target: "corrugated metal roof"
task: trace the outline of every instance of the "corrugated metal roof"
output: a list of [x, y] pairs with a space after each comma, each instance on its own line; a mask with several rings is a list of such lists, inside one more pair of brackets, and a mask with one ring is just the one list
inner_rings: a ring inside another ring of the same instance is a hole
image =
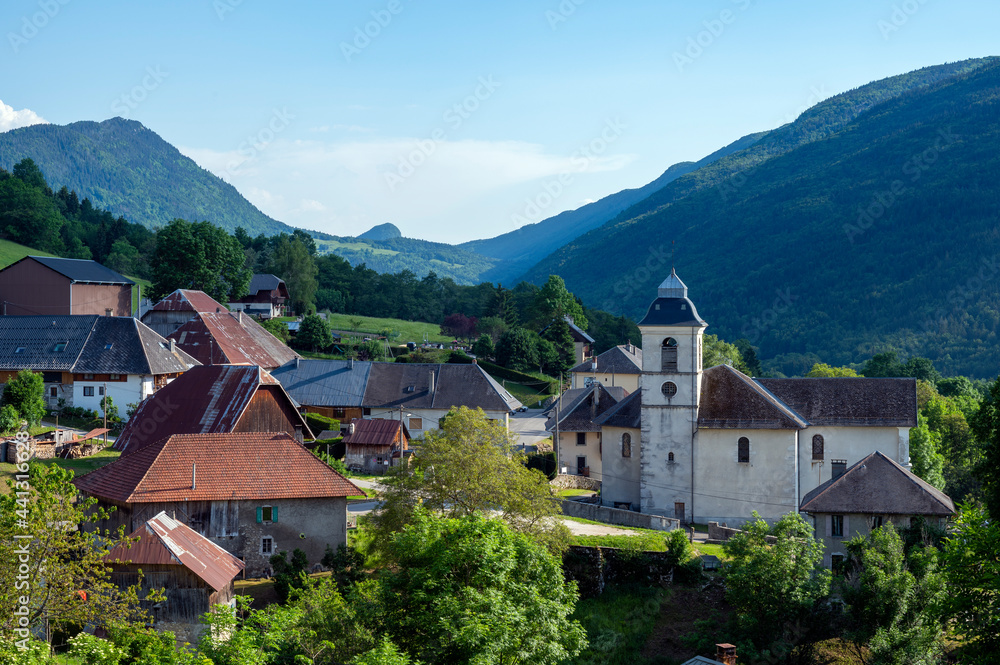
[[184, 311], [209, 313], [224, 312], [229, 311], [226, 307], [219, 303], [203, 292], [199, 290], [178, 289], [159, 301], [150, 311]]
[[226, 588], [245, 567], [244, 562], [187, 526], [170, 517], [164, 512], [160, 512], [129, 535], [130, 545], [119, 544], [106, 555], [104, 560], [111, 564], [116, 563], [142, 565], [180, 565], [186, 567], [216, 591]]
[[396, 444], [401, 425], [403, 430], [404, 437], [408, 442], [409, 434], [405, 426], [399, 420], [383, 419], [354, 419], [350, 422], [355, 431], [344, 437], [343, 443], [353, 445], [391, 446]]
[[955, 513], [952, 499], [881, 452], [875, 451], [853, 465], [842, 476], [827, 481], [808, 493], [803, 499], [800, 508], [801, 512], [882, 515], [926, 515], [947, 516]]
[[289, 394], [300, 404], [311, 406], [338, 407], [361, 407], [372, 364], [366, 361], [329, 360], [313, 359], [297, 359], [280, 366], [271, 372], [274, 378], [278, 380]]
[[336, 497], [363, 495], [362, 491], [306, 449], [287, 433], [229, 433], [225, 434], [174, 434], [74, 480], [76, 487], [86, 494], [124, 504], [158, 503], [176, 501], [255, 500]]
[[170, 335], [180, 347], [203, 364], [251, 364], [273, 369], [300, 356], [268, 332], [249, 315], [225, 311], [221, 313], [196, 313], [193, 319], [181, 326]]
[[30, 255], [21, 260], [31, 259], [65, 276], [75, 282], [86, 283], [128, 285], [132, 285], [136, 283], [115, 271], [92, 260], [36, 256]]
[[265, 371], [256, 366], [205, 365], [192, 368], [141, 402], [115, 443], [114, 448], [128, 455], [134, 454], [140, 449], [174, 434], [219, 433], [232, 432], [253, 396], [263, 386], [274, 386], [275, 396], [279, 401], [286, 400], [297, 421], [292, 424], [301, 424], [304, 432], [310, 432], [301, 416], [292, 406], [290, 399], [278, 382]]

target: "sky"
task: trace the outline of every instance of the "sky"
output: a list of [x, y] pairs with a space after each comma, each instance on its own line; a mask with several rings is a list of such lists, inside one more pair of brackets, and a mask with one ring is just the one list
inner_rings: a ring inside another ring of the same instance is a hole
[[152, 2], [57, 0], [5, 0], [0, 6], [0, 132], [41, 121], [60, 124], [120, 116], [140, 121], [205, 168], [228, 181], [263, 212], [290, 225], [338, 235], [357, 235], [377, 224], [392, 222], [408, 237], [453, 243], [499, 235], [619, 191], [645, 185], [676, 162], [697, 160], [744, 135], [781, 126], [820, 100], [878, 79], [936, 64], [1000, 54], [1000, 4], [983, 0], [841, 0], [837, 3], [796, 0], [623, 1], [553, 0], [495, 2], [436, 0], [358, 0], [350, 2], [266, 2], [262, 0], [179, 0]]

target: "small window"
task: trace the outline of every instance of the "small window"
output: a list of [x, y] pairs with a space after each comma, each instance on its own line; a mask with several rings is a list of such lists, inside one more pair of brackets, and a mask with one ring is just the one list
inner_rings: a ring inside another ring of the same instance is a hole
[[58, 391], [57, 387], [53, 386], [54, 387], [50, 387], [50, 397], [54, 397], [53, 398], [57, 397], [58, 393]]
[[370, 416], [371, 414], [371, 408], [366, 407], [364, 408], [363, 409], [363, 415], [366, 416]]
[[83, 389], [83, 395], [86, 397], [90, 397], [94, 396], [94, 387], [92, 386], [85, 386]]
[[261, 553], [265, 555], [271, 555], [273, 552], [273, 539], [270, 537], [263, 537], [261, 541]]
[[67, 344], [65, 343], [57, 343], [54, 348], [54, 352], [58, 353], [63, 352], [65, 351]]
[[812, 437], [812, 461], [822, 461], [824, 458], [824, 436], [817, 434]]
[[98, 393], [100, 396], [104, 396], [105, 392], [105, 388], [103, 386], [99, 386], [101, 387], [98, 387]]
[[626, 432], [622, 434], [622, 458], [631, 458], [631, 453], [632, 441], [630, 433]]
[[577, 432], [576, 435], [576, 445], [581, 446], [586, 445], [586, 432]]
[[673, 464], [675, 461], [675, 457], [673, 452], [669, 452], [668, 455], [668, 464]]
[[15, 350], [15, 354], [22, 354], [26, 351], [26, 347], [17, 347]]
[[842, 575], [844, 572], [845, 563], [845, 559], [844, 555], [840, 554], [833, 554], [831, 557], [832, 569], [835, 575]]
[[873, 530], [883, 527], [883, 515], [876, 515], [872, 517], [872, 530]]
[[269, 506], [262, 506], [257, 508], [257, 523], [269, 523], [278, 522], [277, 507]]
[[662, 384], [661, 388], [662, 394], [669, 398], [673, 397], [677, 392], [677, 387], [675, 383], [669, 381]]
[[746, 437], [740, 437], [738, 440], [738, 463], [749, 463], [750, 459], [750, 440]]
[[94, 374], [90, 373], [85, 373], [83, 377], [85, 381], [86, 380], [94, 380]]
[[422, 418], [417, 417], [409, 418], [408, 425], [409, 430], [423, 430], [422, 422]]
[[111, 350], [113, 347], [113, 343], [109, 343], [105, 345], [105, 350]]
[[843, 538], [844, 534], [844, 515], [831, 515], [831, 536], [837, 538]]
[[110, 374], [109, 376], [109, 380], [116, 381], [120, 380], [120, 378], [121, 378], [119, 374]]

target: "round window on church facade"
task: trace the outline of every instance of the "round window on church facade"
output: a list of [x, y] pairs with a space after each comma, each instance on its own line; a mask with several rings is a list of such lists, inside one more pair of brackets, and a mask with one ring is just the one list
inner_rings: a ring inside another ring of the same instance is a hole
[[664, 395], [669, 398], [673, 396], [677, 393], [677, 387], [675, 383], [669, 381], [662, 384], [661, 390]]

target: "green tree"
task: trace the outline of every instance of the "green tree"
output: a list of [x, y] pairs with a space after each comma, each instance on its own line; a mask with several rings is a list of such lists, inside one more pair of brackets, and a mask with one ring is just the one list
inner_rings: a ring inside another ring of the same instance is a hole
[[[12, 491], [0, 496], [0, 595], [0, 631], [9, 636], [18, 624], [17, 608], [21, 597], [29, 599], [26, 619], [31, 628], [49, 625], [56, 629], [76, 625], [113, 626], [147, 619], [140, 609], [136, 588], [122, 591], [110, 581], [110, 571], [104, 560], [109, 551], [124, 538], [122, 531], [115, 533], [93, 529], [92, 525], [110, 514], [96, 507], [96, 499], [79, 496], [72, 482], [73, 472], [59, 467], [18, 461], [16, 472], [31, 477], [21, 481], [19, 476], [7, 481]], [[30, 553], [25, 562], [18, 552], [24, 544]], [[85, 601], [80, 594], [81, 589], [87, 593]]]
[[45, 414], [46, 408], [44, 397], [44, 386], [42, 374], [22, 369], [16, 376], [7, 383], [0, 404], [14, 408], [18, 414], [32, 426], [37, 425]]
[[113, 398], [109, 395], [105, 395], [100, 401], [100, 406], [105, 417], [109, 424], [116, 423], [121, 421], [118, 408], [114, 403]]
[[759, 377], [763, 376], [763, 369], [755, 347], [751, 345], [750, 341], [744, 337], [736, 341], [735, 344], [751, 377]]
[[582, 307], [573, 294], [568, 291], [562, 278], [557, 275], [550, 275], [547, 281], [535, 296], [532, 305], [533, 314], [532, 318], [537, 330], [547, 325], [554, 320], [569, 317], [575, 325], [584, 330], [588, 328], [589, 324]]
[[953, 523], [954, 530], [946, 542], [943, 559], [948, 586], [947, 614], [955, 620], [958, 632], [969, 640], [966, 657], [961, 663], [993, 663], [1000, 650], [1000, 557], [997, 552], [1000, 541], [1000, 521], [979, 505], [967, 504], [962, 506]]
[[35, 187], [44, 191], [48, 186], [44, 175], [32, 158], [24, 158], [14, 166], [12, 170], [12, 175], [31, 187]]
[[489, 421], [482, 410], [462, 407], [450, 411], [441, 424], [441, 429], [427, 431], [419, 452], [408, 466], [398, 467], [383, 480], [382, 505], [370, 520], [373, 541], [369, 549], [375, 555], [385, 555], [391, 536], [411, 520], [417, 505], [455, 517], [469, 515], [479, 511], [494, 510], [516, 531], [527, 533], [556, 549], [564, 548], [568, 533], [564, 526], [553, 518], [561, 513], [544, 474], [526, 467], [524, 454], [513, 450], [517, 440], [501, 423]]
[[578, 622], [569, 618], [577, 599], [576, 584], [564, 580], [560, 559], [524, 535], [511, 531], [503, 521], [471, 513], [460, 518], [439, 518], [423, 507], [414, 511], [411, 523], [392, 538], [393, 565], [380, 579], [383, 622], [394, 642], [412, 657], [426, 663], [529, 664], [556, 664], [574, 656], [586, 645], [585, 631]]
[[527, 330], [523, 328], [513, 328], [503, 333], [497, 343], [495, 355], [497, 363], [505, 367], [521, 371], [532, 371], [538, 366], [537, 344]]
[[[542, 363], [550, 374], [556, 375], [560, 372], [568, 372], [575, 364], [575, 346], [571, 331], [566, 321], [559, 317], [551, 323], [542, 333], [542, 339], [551, 342], [554, 346], [555, 358]], [[542, 355], [542, 350], [540, 346], [538, 354]]]
[[482, 358], [484, 359], [493, 357], [495, 349], [493, 341], [489, 335], [484, 333], [479, 338], [474, 345], [472, 351], [478, 358]]
[[715, 335], [703, 335], [703, 367], [707, 368], [719, 365], [727, 364], [749, 376], [750, 371], [744, 362], [739, 350], [735, 345], [721, 340]]
[[854, 369], [847, 367], [834, 367], [824, 363], [816, 363], [805, 376], [808, 377], [858, 377], [857, 373]]
[[290, 335], [287, 324], [283, 321], [276, 319], [268, 319], [261, 322], [262, 327], [279, 340], [287, 344], [290, 339]]
[[0, 231], [7, 238], [16, 242], [54, 253], [60, 253], [64, 247], [60, 232], [65, 222], [56, 205], [42, 190], [17, 178], [0, 179]]
[[326, 349], [333, 344], [333, 340], [332, 335], [326, 321], [317, 315], [312, 314], [304, 317], [300, 324], [298, 332], [296, 336], [296, 345], [300, 347], [313, 351]]
[[[751, 661], [754, 649], [760, 654], [782, 648], [781, 640], [786, 631], [808, 616], [818, 601], [829, 594], [831, 574], [822, 568], [823, 544], [815, 539], [812, 527], [795, 512], [782, 516], [772, 528], [754, 511], [754, 520], [746, 524], [743, 531], [724, 543], [724, 552], [730, 560], [723, 568], [727, 599], [734, 608], [737, 626], [751, 652], [743, 655]], [[769, 536], [774, 536], [774, 543], [768, 542]]]
[[489, 336], [494, 344], [498, 341], [504, 332], [508, 330], [510, 326], [502, 319], [497, 317], [485, 317], [478, 320], [476, 326], [477, 331], [481, 334]]
[[[295, 312], [301, 315], [309, 312], [311, 308], [315, 309], [316, 301], [318, 267], [308, 245], [300, 235], [290, 236], [283, 234], [277, 237], [271, 257], [270, 272], [284, 279], [288, 288], [291, 305]], [[315, 250], [315, 243], [311, 245]]]
[[985, 503], [994, 522], [1000, 521], [1000, 377], [998, 377], [990, 387], [986, 400], [982, 404], [973, 421], [973, 425], [977, 438], [982, 442], [983, 450], [982, 460], [977, 466], [976, 472], [983, 484]]
[[918, 413], [918, 426], [910, 431], [909, 447], [913, 473], [938, 489], [943, 490], [946, 485], [943, 473], [945, 459], [938, 451], [941, 438], [940, 434], [929, 430], [926, 417]]
[[127, 239], [122, 238], [114, 242], [111, 249], [111, 252], [105, 261], [106, 265], [119, 273], [127, 275], [137, 273], [141, 259], [139, 252]]
[[851, 625], [847, 635], [855, 647], [855, 653], [863, 663], [874, 665], [912, 665], [937, 663], [941, 652], [942, 627], [939, 609], [946, 595], [944, 575], [937, 568], [937, 550], [933, 547], [915, 547], [907, 554], [902, 540], [892, 525], [888, 524], [871, 532], [867, 537], [858, 536], [845, 545], [850, 556], [842, 591]]
[[201, 290], [223, 304], [246, 295], [252, 272], [247, 266], [243, 249], [238, 240], [220, 228], [206, 221], [192, 223], [182, 219], [174, 219], [166, 226], [158, 230], [156, 236], [156, 253], [152, 262], [153, 285], [151, 295], [153, 299], [161, 298], [179, 288]]
[[299, 548], [295, 548], [289, 561], [286, 551], [281, 551], [271, 556], [269, 560], [274, 572], [274, 589], [279, 601], [284, 604], [288, 599], [289, 593], [294, 589], [301, 589], [305, 584], [306, 579], [304, 575], [308, 562], [308, 558], [305, 552]]
[[900, 377], [907, 376], [906, 367], [900, 362], [896, 351], [890, 350], [875, 355], [865, 363], [861, 373], [863, 377]]

